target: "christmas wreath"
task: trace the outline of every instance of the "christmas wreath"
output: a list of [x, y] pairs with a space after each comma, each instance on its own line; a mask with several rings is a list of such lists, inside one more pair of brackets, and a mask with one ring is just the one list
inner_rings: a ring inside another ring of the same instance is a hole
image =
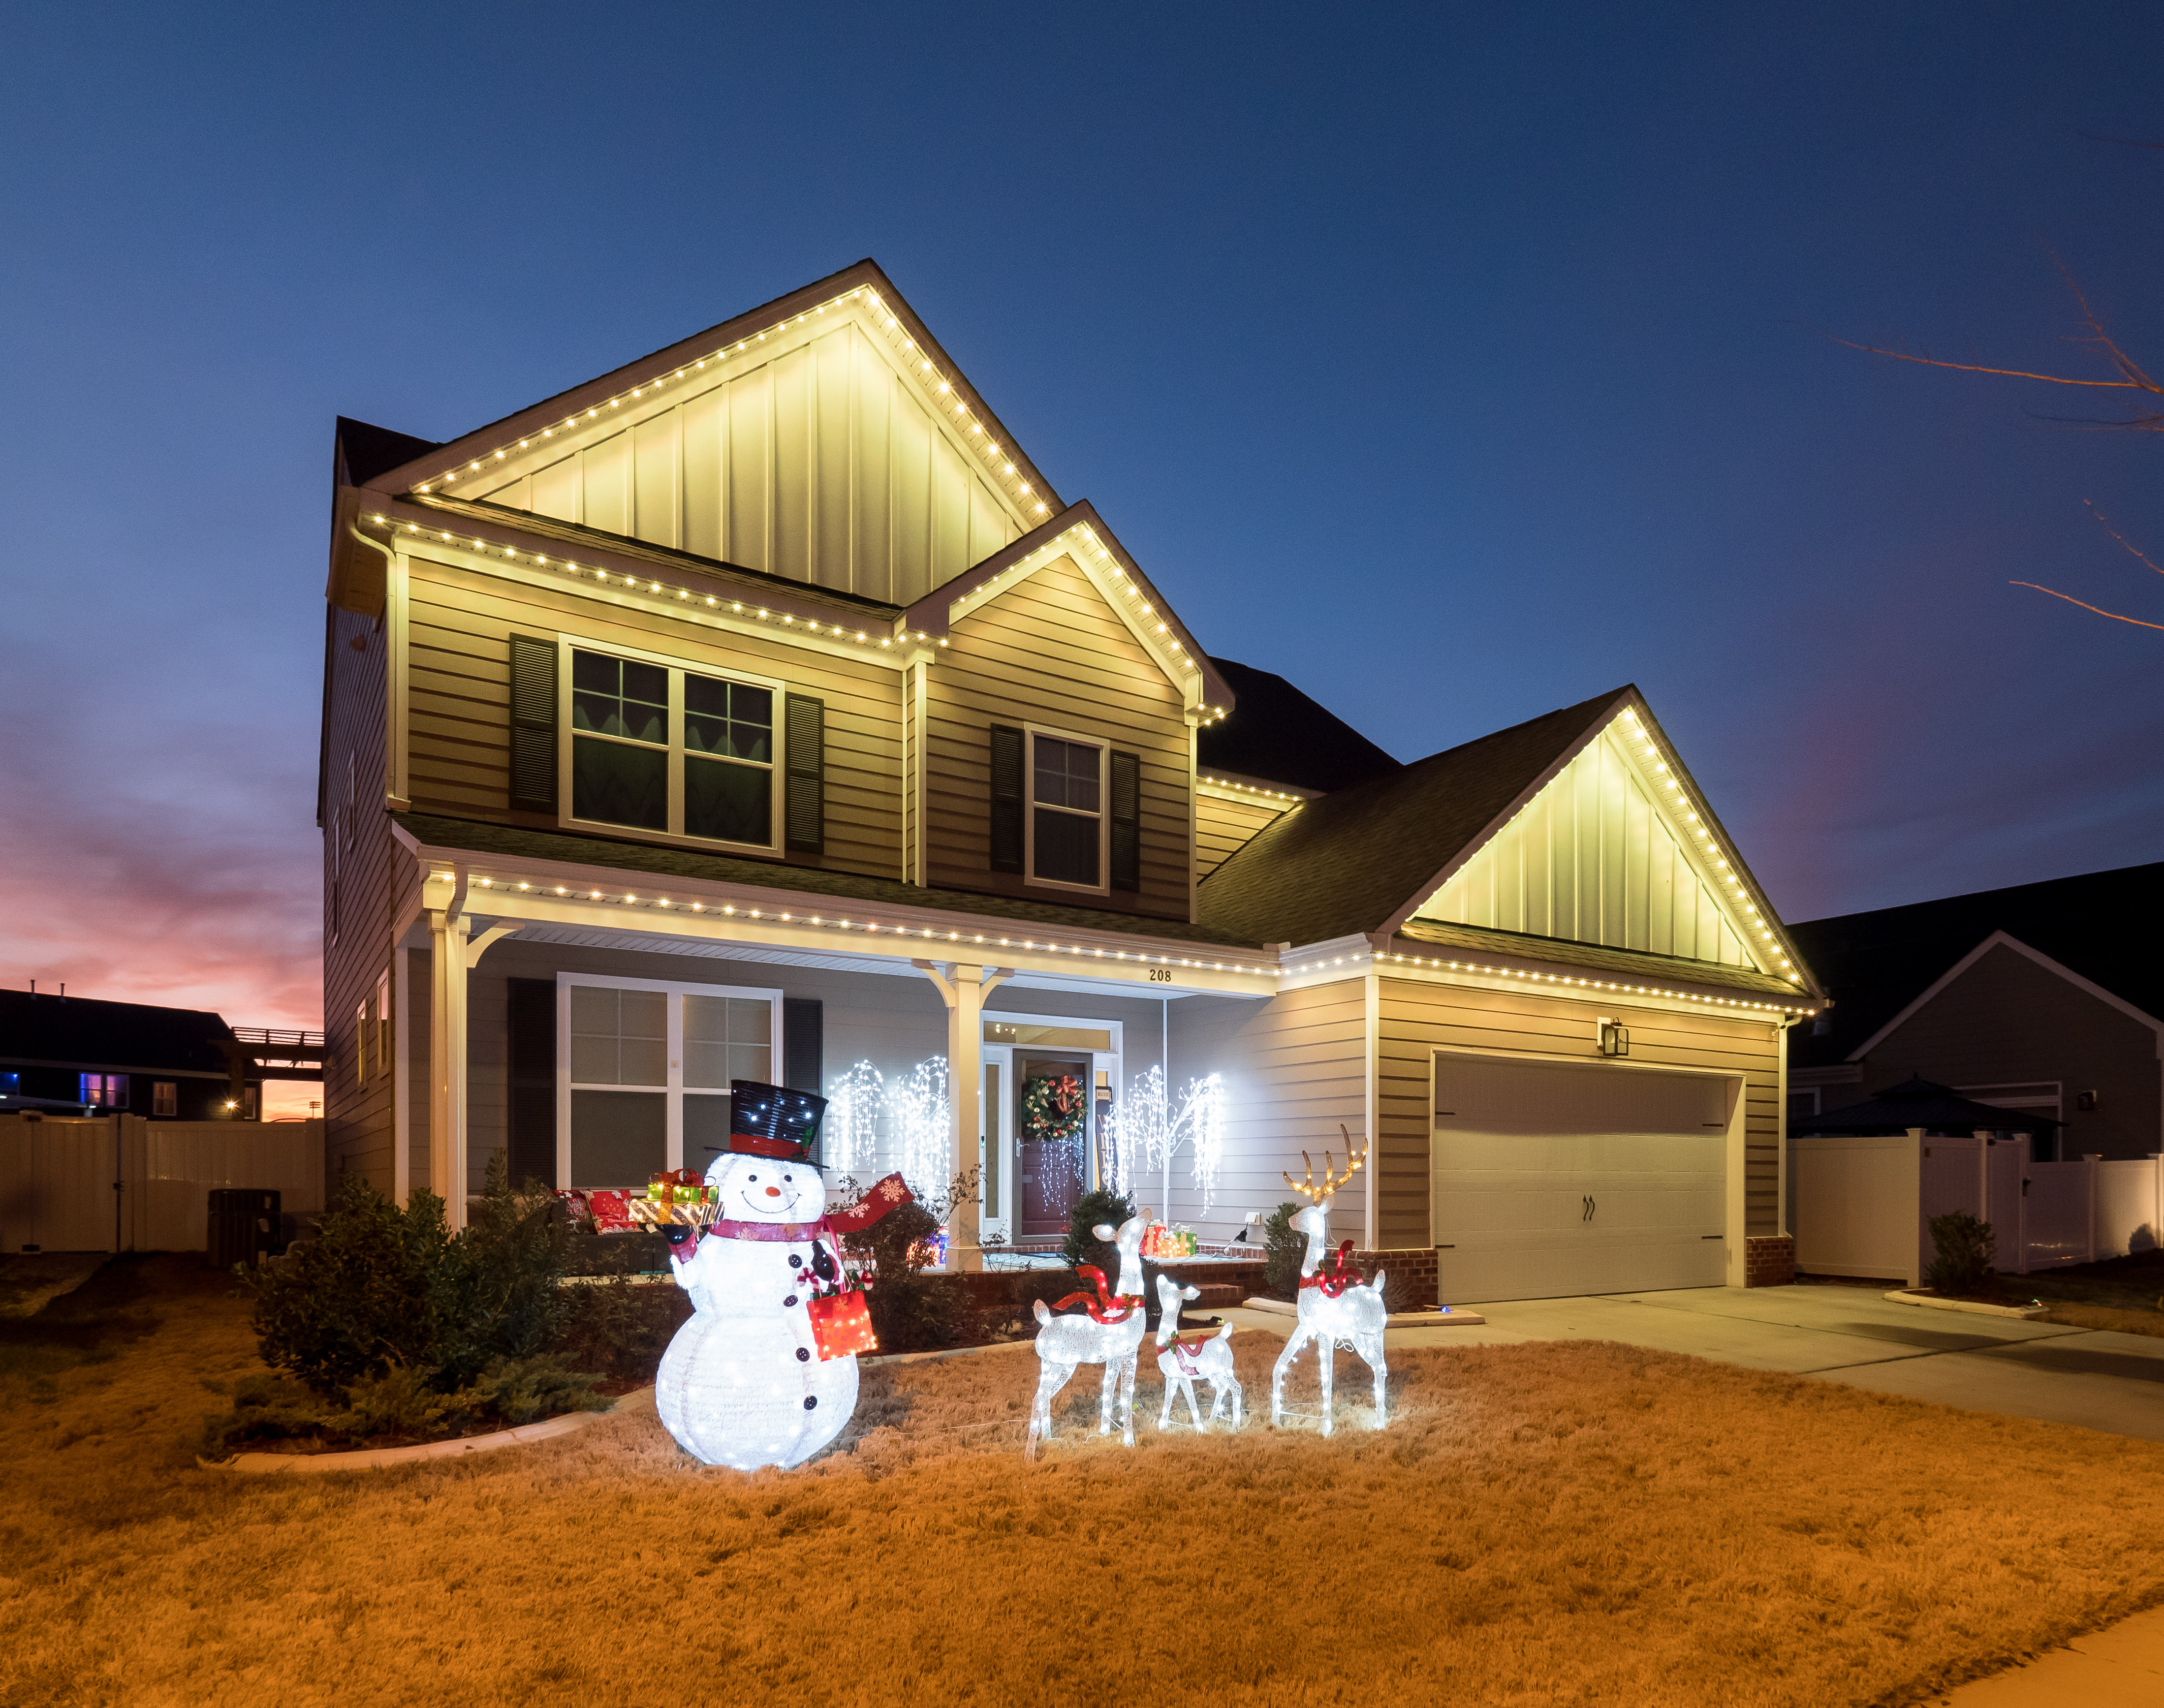
[[1070, 1075], [1032, 1079], [1027, 1082], [1022, 1102], [1023, 1138], [1033, 1143], [1061, 1143], [1078, 1139], [1083, 1133], [1086, 1115], [1086, 1103], [1081, 1082]]

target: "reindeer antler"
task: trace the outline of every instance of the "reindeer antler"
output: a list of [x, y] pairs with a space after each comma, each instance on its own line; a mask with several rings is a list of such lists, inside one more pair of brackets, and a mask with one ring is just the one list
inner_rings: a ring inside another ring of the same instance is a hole
[[1331, 1152], [1325, 1149], [1326, 1178], [1319, 1190], [1313, 1182], [1311, 1160], [1304, 1148], [1302, 1152], [1305, 1182], [1295, 1182], [1288, 1172], [1280, 1171], [1289, 1188], [1305, 1196], [1311, 1202], [1319, 1202], [1349, 1181], [1363, 1165], [1372, 1148], [1372, 1140], [1357, 1158], [1352, 1155], [1349, 1134], [1342, 1122], [1339, 1127], [1347, 1150], [1348, 1164], [1342, 1175], [1334, 1171]]

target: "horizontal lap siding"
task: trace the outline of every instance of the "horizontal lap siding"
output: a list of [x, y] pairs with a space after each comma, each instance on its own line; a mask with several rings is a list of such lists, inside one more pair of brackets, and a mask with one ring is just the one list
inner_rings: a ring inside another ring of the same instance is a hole
[[371, 1048], [365, 1083], [356, 1075], [357, 1011], [376, 996], [378, 976], [389, 967], [398, 854], [386, 806], [386, 636], [377, 620], [334, 607], [328, 716], [324, 744], [323, 917], [324, 1136], [328, 1190], [335, 1190], [338, 1175], [356, 1173], [387, 1194], [393, 1187], [392, 1075], [376, 1062]]
[[[1283, 1179], [1285, 1170], [1300, 1177], [1302, 1149], [1309, 1152], [1319, 1176], [1326, 1148], [1341, 1169], [1346, 1161], [1341, 1125], [1358, 1143], [1366, 1127], [1366, 1008], [1363, 980], [1355, 979], [1302, 989], [1253, 1002], [1190, 997], [1170, 1005], [1174, 1085], [1215, 1071], [1224, 1080], [1224, 1144], [1215, 1206], [1203, 1229], [1208, 1238], [1228, 1238], [1247, 1211], [1269, 1210], [1295, 1196]], [[1357, 1189], [1340, 1201], [1342, 1227], [1333, 1225], [1333, 1234], [1360, 1238], [1360, 1195]]]
[[966, 888], [1024, 888], [1019, 878], [994, 879], [989, 870], [989, 729], [991, 724], [1034, 724], [1102, 740], [1142, 759], [1142, 890], [1132, 900], [1115, 891], [1106, 903], [1183, 921], [1189, 917], [1190, 742], [1181, 696], [1072, 560], [1062, 558], [958, 622], [929, 674], [927, 705], [926, 828], [929, 883]]
[[561, 591], [520, 584], [417, 558], [410, 565], [409, 741], [412, 799], [418, 809], [508, 817], [509, 636], [563, 634], [597, 649], [631, 649], [669, 658], [693, 670], [737, 671], [775, 679], [826, 706], [826, 854], [817, 865], [890, 878], [900, 870], [901, 854], [898, 675], [892, 668], [843, 660], [759, 638], [727, 635]]
[[1377, 1099], [1381, 1172], [1379, 1180], [1384, 1245], [1417, 1246], [1431, 1243], [1428, 1224], [1432, 1050], [1445, 1048], [1510, 1057], [1594, 1059], [1594, 1024], [1603, 1015], [1618, 1019], [1631, 1030], [1631, 1062], [1718, 1071], [1742, 1075], [1746, 1105], [1746, 1233], [1758, 1236], [1778, 1232], [1778, 1044], [1769, 1022], [1635, 1009], [1613, 1000], [1590, 1002], [1384, 979], [1381, 982]]
[[1199, 792], [1195, 805], [1195, 863], [1197, 880], [1205, 877], [1284, 809], [1280, 807], [1226, 799]]

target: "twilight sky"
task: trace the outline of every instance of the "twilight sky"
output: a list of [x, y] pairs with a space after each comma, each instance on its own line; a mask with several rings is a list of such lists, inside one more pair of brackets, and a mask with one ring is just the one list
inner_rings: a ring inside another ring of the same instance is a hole
[[0, 981], [215, 1006], [241, 1024], [318, 1021], [320, 892], [314, 796], [332, 419], [338, 413], [448, 439], [870, 254], [880, 262], [1064, 497], [1091, 499], [1212, 651], [1284, 674], [1407, 759], [1635, 680], [1788, 918], [1799, 919], [2164, 857], [2164, 639], [2007, 585], [2027, 579], [2164, 622], [2164, 585], [2097, 528], [2084, 500], [2164, 561], [2157, 439], [2054, 427], [2042, 415], [2103, 412], [2087, 397], [1904, 365], [1841, 349], [1821, 331], [1953, 357], [2099, 375], [2051, 257], [2063, 259], [2125, 344], [2164, 369], [2164, 155], [2083, 135], [2164, 140], [2164, 13], [2146, 6], [1197, 7], [1013, 8], [305, 5], [135, 8], [34, 0], [11, 8], [0, 71], [0, 665], [11, 728], [0, 749]]

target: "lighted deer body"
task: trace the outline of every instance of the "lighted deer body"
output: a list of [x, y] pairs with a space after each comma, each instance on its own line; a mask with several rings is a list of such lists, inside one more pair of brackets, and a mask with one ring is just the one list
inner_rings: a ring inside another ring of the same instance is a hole
[[1312, 1201], [1289, 1219], [1306, 1240], [1297, 1298], [1297, 1325], [1275, 1364], [1272, 1379], [1272, 1423], [1282, 1422], [1284, 1377], [1300, 1352], [1311, 1341], [1316, 1343], [1322, 1400], [1321, 1433], [1333, 1433], [1334, 1356], [1338, 1345], [1350, 1348], [1369, 1366], [1374, 1381], [1376, 1428], [1386, 1424], [1384, 1331], [1388, 1316], [1383, 1274], [1363, 1284], [1346, 1261], [1349, 1241], [1337, 1253], [1334, 1264], [1326, 1261], [1330, 1194], [1352, 1177], [1366, 1159], [1351, 1159], [1348, 1138], [1348, 1167], [1342, 1176], [1334, 1175], [1326, 1152], [1326, 1180], [1319, 1190], [1310, 1177], [1305, 1184], [1286, 1180]]
[[1215, 1421], [1230, 1400], [1232, 1427], [1238, 1429], [1243, 1422], [1243, 1393], [1235, 1374], [1230, 1339], [1234, 1326], [1226, 1323], [1217, 1334], [1205, 1340], [1183, 1343], [1176, 1337], [1182, 1301], [1198, 1298], [1199, 1290], [1160, 1273], [1157, 1284], [1162, 1309], [1156, 1343], [1158, 1348], [1158, 1364], [1164, 1385], [1164, 1400], [1158, 1427], [1162, 1432], [1169, 1427], [1175, 1392], [1184, 1395], [1197, 1432], [1205, 1432], [1209, 1425], [1199, 1411], [1194, 1385], [1197, 1379], [1209, 1382], [1212, 1390], [1212, 1406], [1208, 1421]]
[[1034, 1302], [1033, 1311], [1041, 1326], [1035, 1344], [1042, 1369], [1026, 1441], [1025, 1458], [1034, 1460], [1039, 1442], [1051, 1437], [1051, 1404], [1082, 1364], [1103, 1364], [1100, 1434], [1110, 1433], [1116, 1390], [1124, 1445], [1133, 1447], [1133, 1397], [1139, 1346], [1147, 1330], [1140, 1251], [1148, 1218], [1137, 1215], [1116, 1229], [1101, 1223], [1093, 1230], [1099, 1238], [1115, 1242], [1121, 1254], [1116, 1295], [1105, 1295], [1102, 1273], [1085, 1265], [1081, 1272], [1095, 1281], [1099, 1297], [1093, 1302], [1085, 1295], [1070, 1295], [1059, 1304], [1084, 1303], [1086, 1314], [1055, 1315], [1042, 1299]]

